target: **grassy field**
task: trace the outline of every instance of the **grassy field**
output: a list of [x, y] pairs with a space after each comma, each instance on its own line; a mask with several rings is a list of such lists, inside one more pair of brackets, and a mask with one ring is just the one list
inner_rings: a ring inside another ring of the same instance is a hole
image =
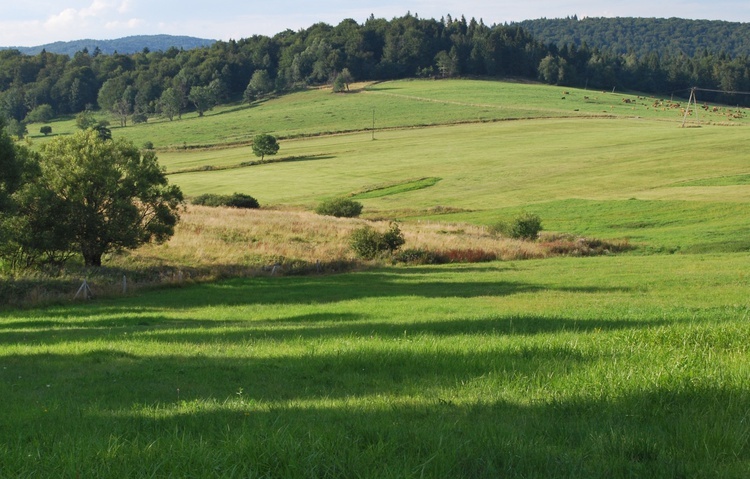
[[0, 476], [195, 477], [746, 477], [750, 470], [750, 430], [747, 426], [750, 390], [747, 256], [705, 255], [538, 260], [480, 265], [384, 269], [346, 275], [242, 279], [145, 294], [135, 298], [2, 314], [0, 373], [4, 402], [0, 435]]
[[[517, 83], [460, 80], [380, 82], [343, 96], [313, 89], [254, 105], [219, 107], [204, 117], [114, 129], [112, 134], [155, 143], [171, 180], [188, 194], [241, 192], [256, 196], [265, 208], [256, 212], [189, 207], [172, 241], [110, 258], [113, 294], [123, 273], [161, 274], [170, 287], [92, 301], [0, 310], [0, 477], [237, 477], [510, 478], [744, 477], [750, 476], [750, 277], [750, 199], [747, 118], [724, 108], [699, 110], [702, 128], [681, 128], [681, 109], [665, 99]], [[492, 251], [501, 262], [416, 266], [356, 263], [346, 244], [349, 232], [367, 222], [383, 230], [396, 217], [411, 248]], [[597, 257], [551, 257], [549, 241], [561, 234], [630, 241], [633, 251]], [[524, 211], [540, 214], [548, 236], [540, 242], [513, 242], [490, 234], [488, 226]], [[351, 194], [365, 205], [364, 220], [322, 218], [309, 212], [322, 199]], [[255, 159], [246, 143], [258, 132], [271, 132], [284, 139], [274, 163], [242, 166]], [[73, 125], [62, 121], [53, 131], [62, 134]], [[272, 264], [280, 265], [283, 276], [271, 275]], [[369, 131], [375, 109], [376, 132]]]

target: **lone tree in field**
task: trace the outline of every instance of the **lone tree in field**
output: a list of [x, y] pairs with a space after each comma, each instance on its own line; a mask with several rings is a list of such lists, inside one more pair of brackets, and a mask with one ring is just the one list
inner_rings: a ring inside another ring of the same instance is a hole
[[68, 137], [58, 137], [42, 147], [41, 174], [38, 183], [66, 206], [67, 217], [61, 219], [70, 229], [71, 248], [80, 251], [86, 266], [101, 266], [103, 254], [122, 249], [132, 249], [150, 241], [163, 242], [173, 235], [175, 226], [179, 218], [178, 211], [183, 201], [183, 195], [177, 186], [169, 185], [163, 169], [159, 165], [154, 151], [141, 150], [129, 141], [104, 139], [97, 130], [89, 129]]
[[259, 134], [253, 139], [252, 150], [255, 155], [260, 157], [263, 162], [265, 155], [273, 156], [279, 151], [279, 146], [275, 137], [268, 134]]

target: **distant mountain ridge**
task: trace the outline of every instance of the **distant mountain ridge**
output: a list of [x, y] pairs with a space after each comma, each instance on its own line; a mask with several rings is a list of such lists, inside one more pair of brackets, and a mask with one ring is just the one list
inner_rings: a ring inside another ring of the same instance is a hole
[[31, 47], [0, 47], [0, 49], [14, 49], [28, 55], [35, 55], [44, 50], [48, 52], [73, 56], [77, 52], [87, 49], [91, 54], [98, 47], [102, 54], [112, 54], [116, 52], [123, 54], [130, 54], [139, 52], [146, 48], [152, 51], [165, 51], [173, 47], [186, 50], [208, 46], [216, 42], [216, 40], [185, 36], [163, 35], [146, 35], [132, 36], [109, 40], [103, 40], [85, 39], [66, 42], [57, 42]]
[[733, 57], [750, 56], [750, 23], [704, 20], [691, 20], [676, 18], [636, 18], [632, 17], [600, 18], [591, 17], [579, 19], [575, 16], [562, 19], [546, 19], [528, 20], [516, 23], [527, 31], [538, 41], [560, 47], [567, 44], [579, 47], [585, 42], [590, 48], [597, 48], [621, 54], [633, 53], [640, 57], [653, 53], [660, 55], [675, 55], [684, 54], [690, 57], [705, 51], [711, 54], [727, 53]]

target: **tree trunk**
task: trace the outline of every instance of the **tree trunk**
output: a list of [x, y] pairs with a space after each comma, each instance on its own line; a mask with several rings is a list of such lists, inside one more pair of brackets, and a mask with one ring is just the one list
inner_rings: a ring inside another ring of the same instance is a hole
[[103, 253], [100, 248], [93, 248], [84, 246], [82, 249], [82, 254], [86, 267], [102, 267], [102, 259]]

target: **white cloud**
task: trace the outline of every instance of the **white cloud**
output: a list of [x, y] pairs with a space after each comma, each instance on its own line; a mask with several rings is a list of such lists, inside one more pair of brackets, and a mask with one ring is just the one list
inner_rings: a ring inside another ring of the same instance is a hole
[[106, 13], [108, 10], [112, 10], [114, 5], [110, 2], [108, 2], [101, 0], [94, 0], [92, 4], [88, 7], [80, 10], [78, 12], [79, 17], [83, 18], [94, 17], [94, 18], [99, 17]]
[[133, 9], [132, 1], [130, 0], [123, 0], [117, 9], [118, 13], [123, 14], [131, 12]]
[[68, 8], [57, 14], [49, 17], [43, 24], [45, 29], [53, 30], [59, 28], [64, 28], [74, 23], [78, 16], [76, 10]]

